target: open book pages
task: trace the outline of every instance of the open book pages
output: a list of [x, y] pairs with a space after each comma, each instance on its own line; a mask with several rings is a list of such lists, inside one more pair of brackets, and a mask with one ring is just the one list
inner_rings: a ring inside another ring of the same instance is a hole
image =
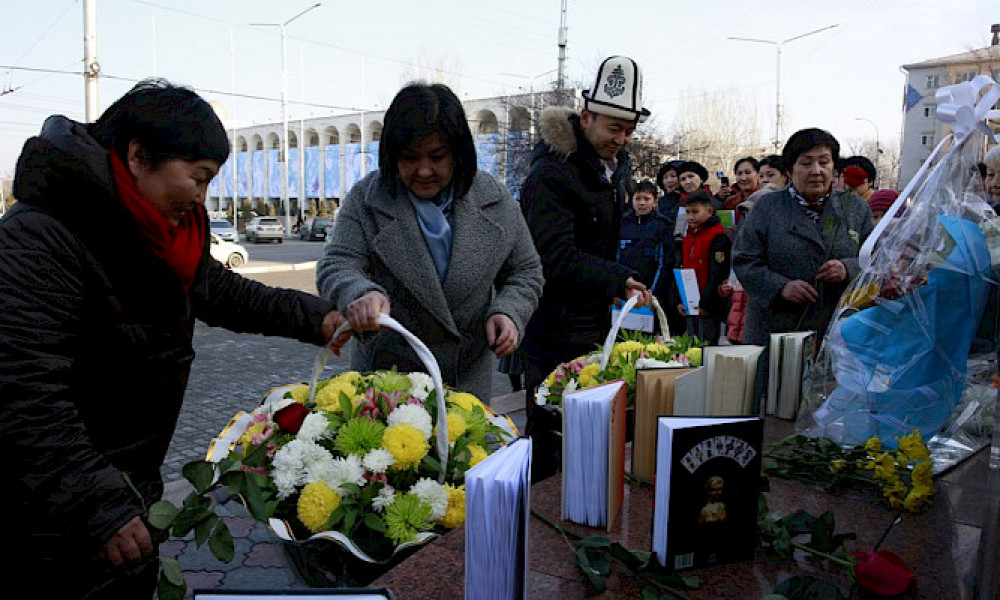
[[519, 438], [489, 456], [466, 472], [465, 577], [465, 600], [513, 600], [525, 597], [528, 566], [528, 520], [530, 509], [530, 482], [532, 443], [530, 438]]

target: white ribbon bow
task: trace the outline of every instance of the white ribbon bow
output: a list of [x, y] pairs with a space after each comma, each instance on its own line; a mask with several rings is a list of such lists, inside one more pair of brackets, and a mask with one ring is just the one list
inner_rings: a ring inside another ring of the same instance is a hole
[[[951, 154], [959, 152], [965, 142], [975, 130], [997, 142], [997, 137], [985, 122], [989, 119], [1000, 119], [1000, 110], [991, 108], [1000, 100], [1000, 85], [987, 75], [980, 75], [969, 81], [940, 88], [936, 93], [937, 109], [936, 114], [939, 121], [950, 126], [952, 130], [950, 138], [954, 142], [942, 162], [946, 162]], [[904, 203], [911, 200], [913, 193], [925, 180], [925, 176], [949, 138], [947, 137], [940, 141], [885, 214], [886, 216], [877, 224], [860, 249], [859, 260], [862, 269], [870, 269], [875, 244]]]
[[[1000, 119], [1000, 110], [993, 109], [1000, 97], [1000, 86], [989, 75], [978, 75], [972, 80], [938, 89], [935, 96], [937, 104], [937, 118], [951, 127], [957, 144], [961, 144], [973, 131], [979, 131], [996, 142], [996, 136], [986, 123], [987, 119]], [[982, 90], [986, 90], [981, 99], [977, 100]]]

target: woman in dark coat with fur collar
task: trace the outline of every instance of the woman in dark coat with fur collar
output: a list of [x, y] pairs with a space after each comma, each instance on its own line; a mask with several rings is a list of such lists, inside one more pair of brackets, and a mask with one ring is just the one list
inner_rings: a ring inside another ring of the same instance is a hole
[[195, 319], [236, 331], [280, 335], [322, 346], [343, 319], [327, 302], [300, 292], [270, 288], [230, 272], [210, 256], [208, 217], [203, 205], [207, 186], [230, 151], [225, 131], [209, 104], [189, 90], [158, 81], [142, 82], [110, 107], [94, 125], [84, 125], [59, 116], [49, 117], [40, 135], [27, 141], [18, 163], [14, 187], [18, 202], [0, 221], [0, 381], [0, 476], [5, 483], [0, 510], [8, 519], [5, 543], [11, 551], [1, 564], [6, 581], [27, 581], [35, 598], [76, 598], [100, 588], [91, 598], [151, 598], [157, 574], [156, 548], [141, 517], [163, 492], [160, 470], [179, 414], [194, 354], [192, 341]]

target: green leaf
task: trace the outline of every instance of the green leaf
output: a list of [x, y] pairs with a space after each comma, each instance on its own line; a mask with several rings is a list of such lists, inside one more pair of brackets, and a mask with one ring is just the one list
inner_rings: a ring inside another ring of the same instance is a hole
[[799, 509], [794, 513], [784, 518], [781, 522], [791, 535], [798, 535], [812, 532], [818, 520], [816, 516], [809, 513], [803, 509]]
[[190, 462], [183, 466], [182, 471], [184, 476], [194, 487], [197, 493], [201, 494], [208, 490], [211, 486], [214, 478], [214, 468], [211, 463], [203, 461]]
[[577, 560], [577, 564], [587, 577], [591, 584], [598, 593], [603, 592], [606, 588], [606, 584], [605, 580], [600, 574], [591, 564], [590, 560], [585, 548], [578, 548], [576, 552]]
[[344, 522], [344, 526], [343, 528], [344, 532], [348, 534], [353, 531], [354, 526], [357, 518], [357, 513], [353, 511], [345, 511]]
[[361, 493], [361, 488], [356, 483], [346, 482], [341, 484], [340, 488], [344, 490], [349, 494], [353, 496], [360, 495]]
[[184, 506], [174, 520], [172, 525], [171, 532], [173, 536], [179, 538], [184, 536], [202, 520], [212, 513], [211, 506], [211, 501], [207, 498], [195, 495], [193, 492], [184, 502]]
[[259, 521], [266, 522], [271, 515], [267, 512], [267, 504], [268, 496], [260, 486], [257, 478], [253, 477], [251, 473], [244, 473], [243, 482], [244, 493], [243, 496], [246, 501], [248, 510], [255, 519]]
[[353, 415], [354, 406], [351, 401], [342, 390], [339, 394], [339, 402], [341, 410], [341, 413], [345, 419], [350, 419]]
[[168, 582], [175, 586], [183, 586], [187, 584], [181, 568], [177, 559], [170, 557], [160, 556], [159, 561], [162, 574]]
[[421, 462], [421, 466], [435, 473], [441, 474], [442, 470], [440, 462], [438, 459], [429, 455], [425, 455]]
[[195, 527], [195, 542], [197, 546], [201, 546], [208, 540], [211, 533], [219, 521], [219, 516], [212, 514], [200, 521]]
[[228, 563], [232, 561], [235, 555], [234, 541], [228, 527], [224, 521], [220, 520], [209, 541], [209, 547], [213, 555], [219, 560], [223, 562]]
[[796, 575], [779, 583], [772, 592], [792, 599], [827, 600], [839, 600], [840, 592], [836, 585], [829, 581], [809, 575]]
[[789, 600], [786, 596], [779, 594], [775, 594], [771, 593], [773, 594], [769, 594], [761, 599], [762, 600]]
[[382, 518], [375, 514], [371, 513], [366, 513], [364, 516], [364, 524], [371, 530], [381, 533], [385, 533], [386, 527]]
[[148, 521], [150, 525], [158, 529], [164, 530], [170, 527], [175, 517], [180, 513], [180, 509], [167, 500], [160, 500], [151, 506], [149, 512]]
[[600, 536], [590, 536], [577, 541], [575, 545], [578, 548], [608, 548], [611, 546], [611, 542], [608, 538]]
[[186, 582], [179, 586], [172, 584], [161, 569], [157, 584], [157, 597], [161, 600], [184, 600], [187, 590]]
[[337, 525], [345, 516], [346, 512], [341, 505], [337, 507], [331, 514], [329, 518], [327, 523], [328, 529], [332, 530], [337, 529]]

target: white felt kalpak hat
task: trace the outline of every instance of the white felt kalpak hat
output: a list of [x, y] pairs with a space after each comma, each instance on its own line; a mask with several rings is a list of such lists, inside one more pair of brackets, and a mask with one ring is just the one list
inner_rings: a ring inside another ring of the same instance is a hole
[[593, 88], [582, 92], [584, 107], [591, 112], [608, 116], [642, 122], [650, 115], [650, 110], [642, 108], [642, 79], [639, 67], [633, 59], [622, 56], [613, 56], [606, 59], [601, 63]]

